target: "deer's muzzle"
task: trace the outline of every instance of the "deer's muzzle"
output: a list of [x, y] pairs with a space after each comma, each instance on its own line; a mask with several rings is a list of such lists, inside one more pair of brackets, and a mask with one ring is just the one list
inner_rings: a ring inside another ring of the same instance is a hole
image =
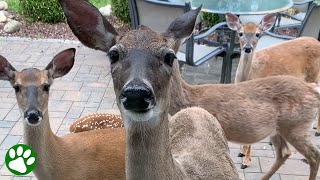
[[34, 107], [31, 107], [27, 109], [24, 114], [24, 119], [29, 123], [27, 124], [35, 126], [38, 125], [40, 123], [43, 117], [42, 112], [38, 110], [38, 109]]
[[143, 83], [129, 83], [129, 84], [124, 87], [120, 96], [120, 101], [123, 105], [125, 109], [134, 111], [139, 112], [146, 112], [150, 109], [155, 105], [155, 96], [152, 90], [148, 86]]

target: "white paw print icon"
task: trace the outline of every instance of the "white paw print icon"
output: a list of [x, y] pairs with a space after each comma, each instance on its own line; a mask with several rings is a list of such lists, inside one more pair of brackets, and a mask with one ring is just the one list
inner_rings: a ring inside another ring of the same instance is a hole
[[24, 175], [30, 173], [33, 169], [34, 168], [36, 159], [35, 158], [31, 148], [25, 145], [24, 144], [25, 148], [21, 145], [17, 145], [19, 146], [16, 148], [13, 147], [9, 150], [8, 155], [9, 157], [6, 158], [6, 163], [8, 167], [9, 170], [15, 174], [17, 173], [13, 172], [15, 171], [21, 174], [17, 174], [18, 175]]

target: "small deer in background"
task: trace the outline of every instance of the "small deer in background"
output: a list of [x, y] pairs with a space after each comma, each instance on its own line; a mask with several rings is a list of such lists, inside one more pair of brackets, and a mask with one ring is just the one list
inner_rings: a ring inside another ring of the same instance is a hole
[[[270, 77], [236, 84], [223, 85], [211, 84], [191, 86], [182, 80], [175, 54], [184, 38], [188, 37], [192, 33], [199, 9], [188, 12], [171, 23], [166, 32], [162, 33], [157, 33], [144, 26], [140, 26], [137, 30], [132, 30], [120, 37], [114, 28], [99, 12], [95, 7], [81, 0], [74, 4], [71, 0], [59, 0], [71, 29], [83, 44], [91, 48], [107, 52], [111, 63], [111, 72], [113, 80], [117, 103], [122, 115], [126, 131], [126, 155], [127, 179], [199, 179], [234, 179], [238, 178], [228, 154], [223, 138], [212, 135], [220, 131], [213, 119], [201, 118], [191, 111], [190, 118], [181, 118], [172, 122], [167, 118], [167, 113], [174, 114], [182, 109], [192, 106], [200, 106], [216, 117], [226, 134], [228, 140], [244, 144], [251, 144], [259, 141], [270, 135], [276, 150], [276, 160], [272, 167], [261, 179], [269, 179], [289, 157], [290, 153], [287, 142], [291, 144], [302, 154], [306, 157], [310, 165], [310, 179], [316, 179], [320, 160], [320, 154], [318, 150], [311, 142], [308, 132], [312, 122], [312, 118], [319, 105], [320, 98], [315, 86], [295, 77], [287, 76]], [[221, 153], [226, 157], [220, 157], [216, 155]], [[220, 161], [221, 168], [215, 168]], [[82, 14], [87, 14], [84, 20]]]
[[125, 179], [125, 161], [124, 132], [123, 128], [113, 128], [96, 131], [85, 132], [74, 134], [69, 134], [62, 137], [56, 136], [51, 130], [49, 121], [48, 104], [50, 87], [53, 83], [54, 79], [59, 78], [67, 74], [73, 66], [74, 62], [75, 49], [67, 49], [57, 54], [45, 69], [41, 70], [34, 68], [28, 68], [18, 72], [4, 57], [0, 56], [0, 80], [4, 80], [9, 81], [15, 91], [16, 96], [19, 108], [23, 115], [24, 143], [33, 148], [37, 155], [37, 164], [33, 172], [39, 180], [61, 179], [68, 180], [91, 179], [107, 179], [111, 180], [118, 179]]
[[[240, 44], [241, 54], [235, 78], [235, 84], [244, 81], [271, 76], [282, 75], [289, 75], [304, 79], [306, 82], [313, 83], [319, 83], [320, 63], [320, 42], [313, 38], [307, 37], [303, 37], [281, 43], [255, 52], [256, 45], [263, 32], [272, 28], [276, 19], [276, 14], [271, 14], [264, 16], [259, 25], [252, 23], [241, 24], [238, 16], [228, 13], [226, 15], [227, 24], [230, 29], [237, 31]], [[251, 160], [251, 146], [244, 146], [241, 151], [239, 157], [245, 156], [241, 168], [246, 168], [249, 164]], [[320, 136], [320, 117], [318, 117], [318, 126], [316, 136]]]

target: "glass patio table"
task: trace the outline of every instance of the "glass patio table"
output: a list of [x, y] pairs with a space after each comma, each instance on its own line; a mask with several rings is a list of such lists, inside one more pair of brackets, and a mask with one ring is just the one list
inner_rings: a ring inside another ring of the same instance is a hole
[[[211, 13], [219, 14], [219, 17], [223, 17], [227, 12], [232, 13], [238, 15], [255, 15], [273, 13], [280, 12], [290, 8], [293, 4], [292, 0], [144, 0], [147, 2], [156, 4], [160, 5], [171, 6], [184, 6], [186, 2], [190, 2], [193, 9], [203, 5], [202, 10], [200, 11]], [[227, 60], [226, 59], [226, 64], [223, 64], [223, 67], [225, 74], [222, 74], [223, 80], [220, 82], [230, 83], [231, 81], [232, 61], [231, 56], [236, 53], [239, 53], [239, 51], [235, 51], [236, 44], [235, 43], [236, 32], [231, 30], [230, 34], [230, 38], [227, 44], [226, 52], [227, 52], [226, 56]]]
[[283, 11], [291, 7], [293, 4], [292, 0], [145, 0], [145, 1], [157, 4], [172, 6], [179, 5], [179, 6], [183, 5], [187, 2], [190, 2], [193, 9], [194, 8], [199, 7], [202, 3], [202, 11], [212, 13], [220, 14], [224, 14], [228, 12], [239, 15], [246, 14], [264, 14], [278, 12]]

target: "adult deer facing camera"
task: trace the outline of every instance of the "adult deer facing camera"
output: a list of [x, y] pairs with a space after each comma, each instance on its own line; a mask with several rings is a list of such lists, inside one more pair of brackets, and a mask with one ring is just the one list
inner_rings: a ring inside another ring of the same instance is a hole
[[66, 75], [71, 69], [74, 63], [75, 49], [67, 49], [57, 54], [45, 69], [41, 70], [34, 68], [28, 68], [18, 72], [4, 57], [0, 56], [0, 80], [5, 80], [9, 81], [15, 91], [18, 105], [23, 117], [24, 143], [33, 148], [37, 155], [37, 164], [33, 172], [39, 180], [54, 180], [63, 179], [67, 180], [92, 179], [125, 179], [124, 140], [124, 132], [122, 128], [107, 129], [66, 135], [62, 137], [57, 137], [51, 130], [49, 121], [48, 104], [50, 87], [53, 83], [54, 79]]
[[[276, 19], [276, 14], [269, 14], [263, 17], [259, 25], [250, 22], [245, 24], [242, 24], [237, 16], [233, 14], [227, 13], [226, 16], [227, 24], [230, 29], [237, 31], [239, 39], [241, 51], [241, 54], [235, 78], [235, 83], [237, 83], [249, 80], [279, 75], [291, 75], [303, 79], [307, 82], [318, 84], [320, 76], [319, 77], [320, 69], [320, 42], [313, 38], [307, 37], [302, 37], [274, 45], [267, 48], [255, 51], [257, 43], [263, 32], [268, 30], [273, 27]], [[242, 168], [246, 168], [249, 164], [251, 160], [251, 146], [243, 146], [243, 147], [239, 156], [245, 156], [243, 160]], [[316, 135], [317, 137], [320, 133], [320, 116], [318, 116], [318, 125]], [[319, 115], [320, 110], [319, 108], [318, 113]]]
[[[60, 0], [69, 25], [75, 35], [88, 47], [108, 52], [111, 63], [111, 71], [118, 105], [122, 115], [127, 133], [126, 144], [127, 151], [126, 167], [127, 179], [221, 179], [221, 177], [232, 179], [237, 179], [233, 164], [226, 165], [230, 160], [225, 146], [219, 146], [226, 143], [220, 138], [211, 136], [219, 131], [210, 119], [202, 120], [192, 118], [182, 122], [185, 126], [178, 125], [177, 120], [173, 123], [167, 119], [167, 112], [173, 114], [184, 108], [192, 106], [199, 106], [205, 109], [217, 118], [225, 132], [228, 140], [244, 144], [250, 144], [259, 141], [272, 134], [272, 138], [276, 152], [276, 161], [272, 167], [261, 179], [269, 179], [289, 157], [290, 153], [287, 142], [289, 142], [308, 159], [310, 166], [310, 179], [315, 179], [318, 171], [320, 154], [316, 147], [311, 143], [308, 131], [312, 122], [311, 118], [314, 114], [314, 110], [319, 107], [319, 95], [314, 86], [296, 78], [287, 76], [272, 77], [231, 85], [221, 85], [211, 84], [192, 86], [183, 81], [181, 77], [175, 55], [183, 39], [192, 33], [197, 15], [200, 9], [191, 11], [176, 19], [164, 33], [157, 33], [144, 26], [136, 30], [132, 30], [122, 36], [116, 34], [114, 29], [91, 4], [84, 1], [79, 1], [75, 4], [70, 0]], [[174, 134], [169, 134], [169, 129], [179, 130], [179, 137]], [[223, 152], [225, 157], [212, 157]], [[209, 167], [217, 167], [217, 162], [223, 162], [218, 169]], [[227, 168], [230, 175], [227, 177], [223, 176]], [[85, 13], [87, 18], [83, 19], [81, 15]], [[213, 149], [216, 143], [221, 144]], [[208, 167], [207, 171], [201, 172]]]
[[[60, 2], [67, 18], [68, 23], [73, 31], [84, 44], [90, 47], [108, 52], [111, 63], [111, 71], [117, 103], [124, 121], [126, 132], [126, 177], [130, 180], [149, 180], [205, 179], [209, 180], [216, 179], [239, 179], [237, 171], [230, 157], [225, 137], [222, 129], [214, 116], [199, 108], [193, 108], [179, 113], [169, 121], [168, 115], [173, 61], [175, 61], [175, 51], [179, 46], [181, 41], [192, 33], [196, 18], [201, 8], [186, 13], [173, 22], [166, 32], [162, 34], [154, 32], [149, 28], [142, 26], [136, 30], [132, 30], [123, 36], [117, 36], [113, 27], [107, 22], [96, 8], [85, 1], [81, 1], [61, 0]], [[82, 14], [86, 13], [87, 18], [83, 19]]]

